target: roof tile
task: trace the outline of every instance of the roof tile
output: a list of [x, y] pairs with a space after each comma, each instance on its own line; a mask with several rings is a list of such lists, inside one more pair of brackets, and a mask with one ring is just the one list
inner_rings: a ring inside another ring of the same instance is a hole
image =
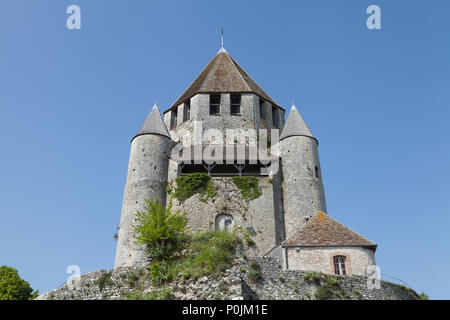
[[309, 220], [295, 233], [283, 243], [283, 247], [304, 246], [361, 246], [376, 247], [377, 245], [333, 219], [323, 212], [319, 212]]

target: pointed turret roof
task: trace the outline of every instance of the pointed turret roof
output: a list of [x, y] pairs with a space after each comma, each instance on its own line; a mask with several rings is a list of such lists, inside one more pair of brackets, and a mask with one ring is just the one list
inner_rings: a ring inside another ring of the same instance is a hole
[[170, 136], [166, 126], [161, 116], [161, 114], [157, 105], [156, 101], [149, 115], [140, 129], [136, 135], [132, 140], [138, 136], [142, 135], [151, 134], [155, 134], [159, 135], [164, 136], [170, 139]]
[[216, 55], [188, 88], [165, 113], [179, 105], [186, 100], [199, 93], [231, 93], [235, 92], [246, 93], [246, 92], [255, 94], [274, 105], [280, 107], [239, 65], [229, 54], [223, 47]]
[[322, 246], [357, 246], [370, 247], [375, 250], [377, 245], [333, 219], [323, 212], [319, 212], [305, 223], [302, 227], [283, 243], [283, 247]]
[[293, 136], [305, 136], [310, 137], [318, 141], [313, 135], [303, 119], [294, 104], [293, 104], [290, 112], [281, 134], [280, 139], [281, 140], [288, 137]]

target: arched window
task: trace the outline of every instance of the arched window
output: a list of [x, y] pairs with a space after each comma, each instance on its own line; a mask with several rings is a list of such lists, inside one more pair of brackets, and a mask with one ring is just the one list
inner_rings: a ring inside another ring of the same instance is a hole
[[320, 178], [319, 173], [319, 169], [316, 165], [315, 170], [315, 176], [316, 178]]
[[339, 255], [333, 257], [334, 267], [334, 271], [336, 275], [345, 275], [347, 274], [346, 267], [346, 257], [344, 256]]
[[231, 230], [234, 224], [233, 217], [229, 215], [225, 214], [219, 214], [216, 218], [215, 224], [216, 223], [215, 227], [216, 231], [224, 231]]

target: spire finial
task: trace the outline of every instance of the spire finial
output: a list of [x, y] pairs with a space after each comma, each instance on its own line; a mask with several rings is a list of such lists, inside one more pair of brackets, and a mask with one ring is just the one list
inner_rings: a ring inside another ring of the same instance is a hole
[[224, 47], [224, 35], [223, 26], [221, 29], [221, 49], [225, 48]]

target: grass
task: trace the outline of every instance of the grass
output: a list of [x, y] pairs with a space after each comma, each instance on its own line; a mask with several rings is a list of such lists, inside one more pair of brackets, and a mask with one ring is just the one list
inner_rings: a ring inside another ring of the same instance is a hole
[[100, 291], [102, 292], [103, 290], [106, 286], [114, 284], [111, 278], [112, 271], [104, 271], [104, 269], [101, 273], [100, 277], [95, 281], [95, 284], [98, 285]]
[[123, 295], [126, 299], [131, 300], [173, 300], [175, 297], [171, 289], [167, 287], [163, 287], [162, 289], [157, 291], [153, 291], [146, 295], [143, 295], [142, 292], [138, 291], [130, 293], [126, 292], [123, 293]]
[[150, 274], [153, 284], [160, 285], [174, 279], [196, 279], [203, 276], [211, 276], [215, 277], [221, 274], [230, 267], [235, 255], [235, 248], [238, 238], [235, 234], [227, 232], [205, 231], [189, 236], [186, 242], [186, 247], [183, 255], [175, 255], [169, 259], [153, 263], [150, 267]]
[[248, 274], [248, 277], [250, 281], [256, 283], [261, 277], [261, 273], [258, 271], [251, 269]]

